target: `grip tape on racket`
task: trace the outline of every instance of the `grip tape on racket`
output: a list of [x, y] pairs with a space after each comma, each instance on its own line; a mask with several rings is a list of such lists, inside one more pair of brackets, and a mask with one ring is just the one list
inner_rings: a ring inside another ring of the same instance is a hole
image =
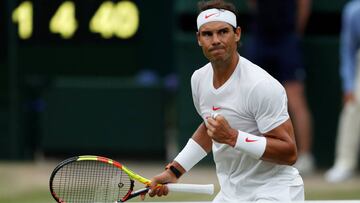
[[214, 193], [214, 185], [212, 184], [176, 184], [178, 183], [173, 184], [169, 183], [171, 184], [167, 184], [169, 191], [178, 192], [196, 193], [205, 194], [210, 194], [210, 195]]

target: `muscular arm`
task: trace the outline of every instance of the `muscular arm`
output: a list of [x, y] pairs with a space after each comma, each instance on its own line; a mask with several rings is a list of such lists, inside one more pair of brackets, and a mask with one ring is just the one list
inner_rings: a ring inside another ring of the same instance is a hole
[[207, 131], [207, 129], [204, 123], [201, 123], [197, 130], [196, 130], [192, 136], [192, 139], [195, 141], [208, 153], [211, 151], [212, 147], [212, 139], [208, 136]]
[[292, 165], [296, 162], [297, 156], [297, 151], [295, 138], [292, 124], [290, 119], [279, 126], [263, 135], [267, 138], [267, 143], [265, 151], [261, 159], [268, 161], [286, 165]]
[[[261, 158], [263, 160], [280, 164], [287, 165], [292, 165], [296, 162], [297, 156], [297, 152], [295, 138], [291, 121], [289, 118], [288, 120], [283, 123], [279, 126], [268, 132], [263, 135], [266, 139], [266, 146], [265, 151]], [[220, 143], [227, 144], [233, 147], [235, 147], [238, 138], [239, 134], [237, 129], [231, 128], [227, 121], [223, 116], [219, 115], [215, 119], [211, 118], [208, 119], [208, 123], [207, 132], [209, 136], [216, 141]]]

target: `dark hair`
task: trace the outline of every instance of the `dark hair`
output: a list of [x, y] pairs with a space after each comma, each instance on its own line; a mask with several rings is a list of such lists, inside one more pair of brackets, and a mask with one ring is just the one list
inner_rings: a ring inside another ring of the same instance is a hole
[[229, 2], [225, 2], [224, 0], [211, 0], [209, 1], [202, 1], [198, 2], [198, 5], [199, 13], [208, 9], [214, 8], [227, 10], [233, 12], [237, 17], [237, 13], [235, 5]]

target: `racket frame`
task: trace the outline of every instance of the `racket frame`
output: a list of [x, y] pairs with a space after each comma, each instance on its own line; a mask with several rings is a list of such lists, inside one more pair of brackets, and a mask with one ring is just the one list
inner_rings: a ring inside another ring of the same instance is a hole
[[[150, 180], [139, 175], [130, 170], [120, 163], [111, 159], [105, 157], [92, 155], [83, 155], [81, 156], [77, 156], [69, 158], [59, 163], [56, 167], [51, 174], [49, 184], [50, 192], [53, 197], [56, 201], [60, 203], [65, 202], [59, 197], [58, 197], [53, 188], [53, 181], [55, 176], [60, 169], [65, 166], [73, 162], [82, 161], [98, 161], [115, 166], [115, 167], [119, 168], [119, 170], [123, 171], [129, 176], [131, 185], [129, 190], [127, 194], [122, 198], [121, 198], [119, 202], [124, 202], [128, 200], [141, 194], [144, 194], [148, 192], [151, 181]], [[146, 185], [146, 187], [137, 191], [133, 192], [134, 184], [134, 180], [138, 181]]]

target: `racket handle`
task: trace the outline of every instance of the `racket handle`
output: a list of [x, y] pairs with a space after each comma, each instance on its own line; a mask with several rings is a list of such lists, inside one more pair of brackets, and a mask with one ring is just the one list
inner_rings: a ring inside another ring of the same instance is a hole
[[167, 186], [169, 190], [169, 191], [178, 192], [196, 193], [205, 194], [210, 194], [210, 195], [214, 193], [214, 185], [212, 184], [186, 184], [172, 183], [174, 184], [169, 183]]

